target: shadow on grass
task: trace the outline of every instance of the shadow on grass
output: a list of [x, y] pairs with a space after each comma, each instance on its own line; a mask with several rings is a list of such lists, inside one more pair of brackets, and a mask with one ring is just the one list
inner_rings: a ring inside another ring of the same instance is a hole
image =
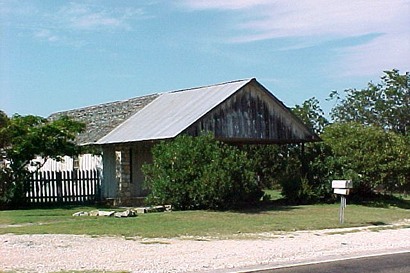
[[386, 223], [381, 221], [377, 221], [375, 222], [368, 222], [366, 223], [374, 226], [383, 226], [388, 224]]
[[269, 200], [261, 201], [258, 203], [246, 206], [242, 206], [241, 208], [233, 210], [230, 211], [240, 213], [254, 214], [270, 212], [275, 211], [289, 211], [297, 209], [299, 209], [298, 206], [289, 204], [287, 202], [285, 199], [277, 199], [275, 200]]
[[410, 210], [410, 200], [407, 200], [401, 197], [390, 195], [379, 194], [369, 198], [363, 199], [352, 200], [353, 203], [361, 205], [370, 207], [385, 208], [395, 207], [403, 209], [407, 209]]
[[69, 210], [79, 208], [90, 207], [94, 207], [104, 209], [108, 209], [113, 208], [107, 205], [99, 203], [88, 202], [83, 204], [79, 203], [68, 204], [48, 203], [34, 203], [18, 205], [16, 206], [10, 205], [6, 207], [1, 208], [0, 210], [36, 210], [40, 209], [49, 210], [66, 209]]

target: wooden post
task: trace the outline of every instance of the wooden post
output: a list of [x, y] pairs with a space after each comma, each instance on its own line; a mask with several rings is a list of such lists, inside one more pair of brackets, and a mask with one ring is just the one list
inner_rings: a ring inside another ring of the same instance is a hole
[[339, 220], [340, 224], [343, 224], [344, 222], [344, 213], [346, 206], [347, 202], [346, 204], [346, 197], [345, 195], [341, 195], [341, 202], [339, 210]]
[[63, 204], [62, 183], [62, 172], [60, 171], [56, 173], [56, 179], [57, 195], [57, 202], [61, 204], [62, 202]]

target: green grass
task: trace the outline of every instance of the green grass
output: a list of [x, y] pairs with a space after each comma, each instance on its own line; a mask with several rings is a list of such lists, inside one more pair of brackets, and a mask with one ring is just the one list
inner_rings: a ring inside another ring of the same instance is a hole
[[0, 234], [10, 233], [19, 234], [85, 234], [95, 236], [107, 235], [112, 236], [155, 238], [166, 238], [186, 236], [192, 236], [197, 237], [206, 236], [222, 238], [230, 238], [239, 234], [301, 230], [359, 226], [373, 225], [378, 226], [405, 219], [410, 218], [409, 209], [390, 206], [385, 208], [357, 205], [348, 205], [345, 212], [345, 224], [341, 225], [338, 222], [338, 214], [339, 204], [297, 206], [283, 206], [272, 204], [256, 209], [249, 210], [220, 212], [210, 211], [179, 211], [160, 213], [143, 214], [133, 218], [89, 217], [73, 217], [72, 213], [83, 210], [88, 211], [98, 209], [94, 207], [79, 207], [47, 209], [12, 210], [0, 211]]
[[283, 198], [283, 197], [280, 190], [275, 190], [268, 189], [264, 190], [265, 195], [270, 197], [270, 200], [279, 200]]

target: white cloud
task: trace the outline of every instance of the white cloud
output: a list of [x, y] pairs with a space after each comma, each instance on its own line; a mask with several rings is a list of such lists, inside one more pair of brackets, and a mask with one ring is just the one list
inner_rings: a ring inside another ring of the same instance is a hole
[[56, 35], [53, 34], [50, 30], [46, 29], [43, 29], [35, 31], [34, 36], [37, 38], [49, 41], [50, 42], [56, 42], [60, 40], [60, 38]]
[[395, 68], [402, 69], [408, 69], [410, 34], [410, 0], [357, 0], [353, 1], [347, 0], [300, 0], [296, 1], [282, 0], [273, 1], [255, 0], [214, 0], [210, 1], [202, 0], [182, 0], [183, 4], [190, 9], [203, 10], [215, 10], [224, 11], [226, 16], [230, 17], [229, 23], [235, 22], [230, 26], [232, 35], [226, 38], [225, 42], [236, 43], [246, 43], [274, 39], [291, 38], [294, 44], [287, 47], [290, 49], [314, 46], [329, 41], [374, 35], [374, 39], [363, 41], [361, 45], [353, 46], [347, 48], [339, 47], [335, 53], [335, 59], [339, 58], [339, 68], [351, 66], [356, 67], [348, 72], [354, 74], [360, 73], [371, 74], [378, 73], [382, 70]]
[[123, 30], [127, 30], [131, 29], [129, 21], [144, 14], [143, 10], [138, 8], [111, 8], [98, 5], [89, 5], [81, 3], [69, 3], [68, 5], [61, 8], [58, 12], [56, 18], [62, 21], [70, 27], [76, 30], [85, 30], [108, 29], [113, 30], [118, 29]]
[[82, 39], [75, 38], [66, 36], [65, 34], [61, 33], [58, 32], [53, 29], [39, 29], [34, 31], [33, 36], [37, 39], [51, 43], [57, 45], [64, 45], [76, 48], [80, 48], [86, 45], [88, 43]]
[[379, 73], [384, 70], [390, 70], [394, 68], [399, 69], [401, 72], [410, 71], [410, 33], [404, 33], [400, 34], [388, 34], [380, 36], [368, 43], [361, 45], [346, 48], [342, 50], [343, 61], [340, 65], [340, 69], [345, 72], [341, 76], [361, 75], [366, 76], [373, 75], [378, 72]]
[[192, 9], [212, 9], [234, 11], [241, 14], [240, 19], [245, 21], [237, 21], [236, 29], [246, 31], [236, 40], [243, 42], [285, 37], [322, 36], [354, 36], [389, 30], [393, 27], [401, 27], [397, 23], [409, 20], [410, 4], [409, 0], [392, 0], [388, 1], [380, 0], [357, 0], [353, 1], [341, 0], [306, 0], [292, 1], [284, 0], [274, 1], [260, 0], [256, 1], [246, 0], [221, 0], [209, 1], [185, 0], [183, 4]]
[[86, 14], [76, 18], [74, 18], [71, 20], [74, 27], [82, 29], [92, 29], [98, 27], [111, 27], [115, 28], [117, 27], [124, 26], [124, 23], [120, 20], [116, 18], [108, 17], [105, 16], [101, 14], [95, 13], [89, 13], [91, 14]]
[[17, 31], [20, 36], [28, 36], [55, 44], [79, 47], [84, 46], [87, 42], [87, 35], [83, 35], [84, 31], [88, 32], [99, 31], [97, 32], [105, 31], [114, 32], [131, 30], [135, 20], [145, 19], [146, 16], [142, 8], [126, 5], [114, 4], [116, 5], [103, 5], [96, 1], [58, 2], [48, 5], [40, 5], [39, 2], [29, 1], [8, 0], [6, 1], [0, 0], [0, 21], [3, 26], [7, 26], [8, 31]]
[[55, 5], [41, 9], [40, 6], [24, 6], [24, 4], [13, 0], [12, 4], [4, 5], [0, 5], [0, 14], [7, 15], [9, 25], [18, 26], [19, 31], [36, 39], [54, 44], [79, 48], [91, 43], [89, 39], [90, 35], [84, 35], [84, 31], [88, 34], [92, 32], [119, 32], [132, 30], [133, 21], [143, 19], [146, 17], [142, 8], [115, 5], [115, 6], [92, 4], [97, 2], [88, 1], [86, 2], [63, 2], [62, 5]]
[[182, 0], [182, 4], [191, 9], [196, 10], [216, 9], [229, 10], [235, 10], [251, 8], [257, 6], [266, 4], [273, 1], [269, 0], [255, 0], [251, 1], [247, 0], [225, 0], [221, 1], [217, 0]]

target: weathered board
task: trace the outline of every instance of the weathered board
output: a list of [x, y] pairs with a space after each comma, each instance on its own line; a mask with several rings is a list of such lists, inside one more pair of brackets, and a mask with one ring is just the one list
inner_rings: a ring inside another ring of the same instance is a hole
[[100, 197], [100, 186], [101, 182], [98, 170], [78, 171], [48, 171], [33, 173], [26, 185], [26, 202], [31, 203], [84, 203], [97, 201]]
[[297, 143], [314, 140], [312, 138], [313, 134], [305, 127], [300, 125], [300, 121], [279, 101], [274, 99], [273, 95], [254, 84], [248, 84], [188, 128], [185, 132], [190, 135], [198, 135], [204, 132], [212, 132], [216, 138], [227, 141], [234, 142], [238, 142], [259, 143], [263, 142], [270, 143], [288, 143], [292, 142]]

